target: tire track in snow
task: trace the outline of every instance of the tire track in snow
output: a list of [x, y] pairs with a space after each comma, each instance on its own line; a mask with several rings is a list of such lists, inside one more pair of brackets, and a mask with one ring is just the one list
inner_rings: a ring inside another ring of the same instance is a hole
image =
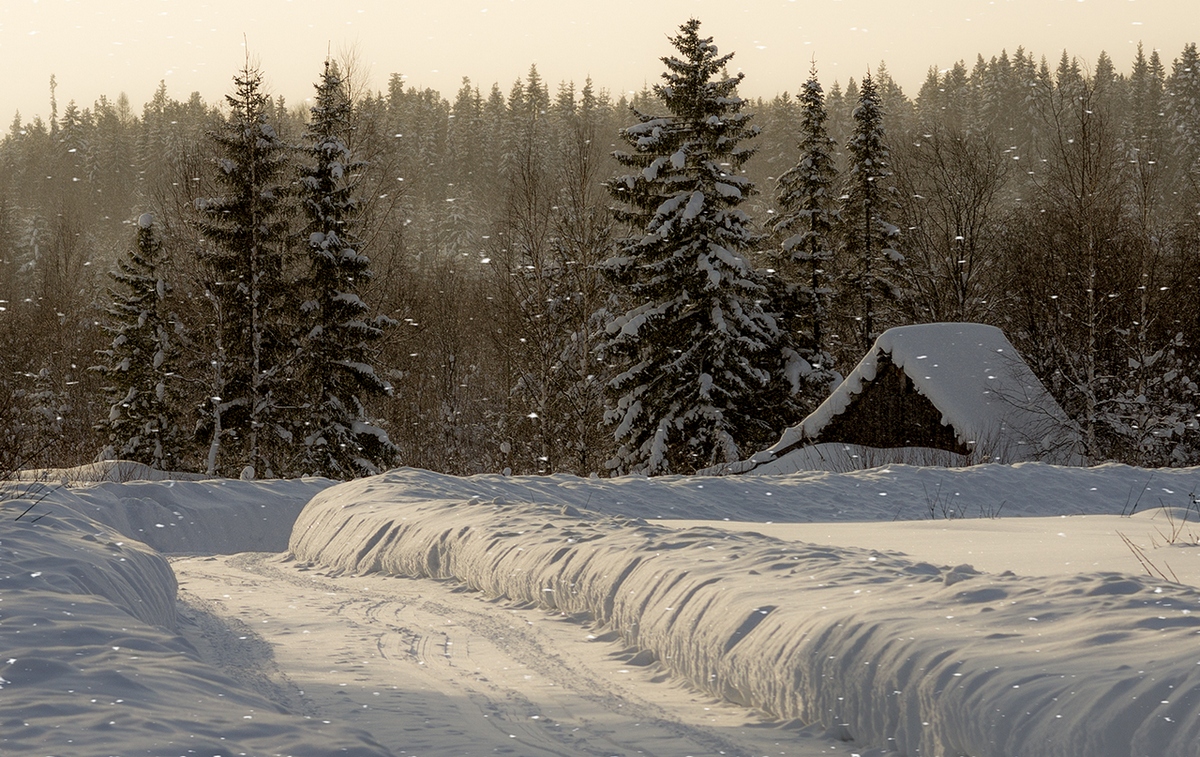
[[240, 677], [290, 711], [333, 722], [346, 722], [366, 730], [398, 755], [545, 755], [683, 757], [690, 755], [774, 755], [800, 757], [849, 753], [848, 746], [819, 736], [756, 722], [750, 711], [718, 702], [669, 679], [653, 661], [630, 654], [610, 635], [595, 632], [567, 618], [486, 600], [452, 582], [364, 576], [331, 576], [264, 553], [178, 560], [173, 565], [181, 584], [180, 597], [192, 616], [210, 615], [197, 646], [227, 667], [241, 667]]

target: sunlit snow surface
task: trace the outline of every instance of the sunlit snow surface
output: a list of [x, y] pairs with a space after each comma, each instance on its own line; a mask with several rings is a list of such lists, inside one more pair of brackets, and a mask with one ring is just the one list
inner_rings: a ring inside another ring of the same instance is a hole
[[[1200, 746], [1200, 596], [1193, 588], [1110, 572], [1051, 577], [983, 574], [968, 566], [940, 566], [893, 553], [813, 545], [706, 527], [678, 530], [639, 518], [601, 516], [578, 508], [648, 514], [726, 511], [744, 521], [771, 492], [770, 516], [889, 518], [896, 499], [912, 501], [918, 483], [964, 485], [973, 474], [902, 468], [885, 472], [777, 479], [627, 479], [607, 482], [479, 477], [462, 481], [403, 471], [330, 489], [315, 497], [297, 521], [290, 547], [297, 558], [348, 572], [453, 578], [490, 595], [592, 618], [619, 631], [630, 644], [654, 654], [665, 666], [704, 689], [779, 717], [821, 723], [862, 743], [910, 755], [1196, 755]], [[996, 466], [973, 470], [986, 479], [969, 488], [1046, 512], [1117, 512], [1130, 507], [1147, 472], [1115, 467], [1092, 470]], [[1197, 470], [1157, 474], [1161, 488], [1196, 491]]]
[[[1025, 527], [1084, 541], [1082, 526], [1107, 518], [1138, 538], [1157, 567], [1178, 566], [1181, 580], [1196, 582], [1183, 560], [1196, 558], [1193, 496], [1200, 491], [1200, 469], [1150, 471], [1119, 466], [1084, 469], [1028, 464], [951, 469], [898, 466], [856, 473], [714, 478], [451, 477], [407, 469], [332, 487], [328, 481], [104, 483], [57, 491], [36, 503], [16, 498], [0, 508], [0, 713], [0, 754], [138, 754], [197, 753], [388, 754], [355, 729], [291, 715], [206, 666], [174, 631], [174, 577], [164, 560], [129, 534], [169, 551], [215, 555], [242, 538], [249, 549], [282, 549], [288, 538], [295, 558], [345, 574], [377, 573], [451, 579], [493, 596], [607, 625], [695, 686], [777, 717], [818, 724], [859, 744], [863, 755], [1200, 755], [1200, 596], [1196, 588], [1142, 575], [1131, 553], [1096, 568], [983, 572], [959, 562], [966, 538], [1023, 540]], [[1110, 552], [1117, 537], [1099, 530], [1087, 537]], [[913, 556], [868, 547], [904, 545], [911, 532]], [[837, 520], [841, 542], [818, 543]], [[799, 541], [805, 523], [815, 525], [811, 542]], [[1141, 538], [1157, 532], [1157, 551]], [[683, 518], [715, 522], [680, 527]], [[86, 737], [85, 749], [64, 742]]]

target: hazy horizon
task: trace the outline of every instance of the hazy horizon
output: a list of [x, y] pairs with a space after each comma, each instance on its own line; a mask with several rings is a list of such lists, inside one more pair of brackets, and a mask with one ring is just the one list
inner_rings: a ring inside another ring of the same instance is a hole
[[50, 115], [50, 75], [55, 75], [59, 112], [72, 100], [83, 109], [103, 95], [113, 100], [125, 92], [136, 115], [162, 81], [171, 97], [183, 100], [196, 90], [209, 103], [220, 103], [245, 59], [245, 44], [264, 73], [270, 91], [294, 104], [309, 97], [326, 54], [338, 57], [353, 49], [367, 73], [371, 90], [382, 90], [393, 73], [400, 73], [411, 86], [432, 88], [451, 99], [465, 76], [485, 91], [498, 82], [504, 91], [534, 63], [547, 83], [592, 81], [615, 96], [657, 82], [663, 67], [658, 58], [671, 52], [668, 38], [686, 18], [697, 16], [722, 53], [734, 52], [733, 67], [746, 73], [742, 95], [769, 97], [799, 88], [814, 57], [824, 84], [855, 78], [885, 62], [893, 78], [914, 98], [931, 65], [945, 70], [961, 59], [970, 67], [979, 53], [987, 57], [1021, 47], [1054, 63], [1064, 49], [1091, 67], [1103, 49], [1121, 72], [1128, 72], [1139, 40], [1149, 50], [1158, 49], [1167, 67], [1194, 35], [1199, 14], [1192, 0], [939, 0], [901, 6], [874, 0], [666, 0], [650, 7], [627, 0], [594, 3], [575, 0], [485, 0], [431, 4], [366, 0], [347, 8], [331, 8], [314, 0], [262, 0], [258, 2], [159, 0], [21, 0], [0, 10], [0, 59], [8, 70], [22, 72], [0, 95], [0, 115], [7, 119], [19, 111], [23, 122]]

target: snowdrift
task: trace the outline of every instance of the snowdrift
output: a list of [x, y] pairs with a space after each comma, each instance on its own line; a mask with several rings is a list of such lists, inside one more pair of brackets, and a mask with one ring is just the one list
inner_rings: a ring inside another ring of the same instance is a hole
[[135, 620], [169, 629], [175, 626], [175, 577], [165, 559], [144, 544], [70, 511], [45, 512], [40, 509], [44, 504], [15, 499], [0, 505], [0, 588], [3, 592], [3, 603], [0, 607], [6, 629], [11, 619], [15, 592], [26, 592], [30, 595], [77, 595], [99, 598], [119, 608]]
[[1032, 464], [948, 470], [897, 466], [845, 474], [813, 473], [782, 477], [603, 479], [479, 476], [463, 479], [408, 469], [332, 488], [330, 480], [101, 482], [66, 488], [28, 481], [0, 509], [0, 754], [388, 754], [360, 731], [287, 713], [206, 664], [176, 631], [190, 620], [175, 618], [175, 577], [160, 553], [214, 554], [289, 546], [298, 558], [344, 571], [451, 577], [486, 593], [609, 625], [642, 653], [712, 693], [785, 717], [824, 724], [834, 732], [897, 754], [1198, 755], [1197, 598], [1193, 590], [1113, 573], [1024, 578], [939, 566], [894, 554], [778, 541], [759, 535], [706, 529], [669, 531], [641, 518], [811, 522], [1128, 512], [1186, 505], [1200, 488], [1200, 470], [1147, 471], [1119, 466], [1079, 469]]
[[194, 481], [165, 480], [155, 481], [138, 480], [120, 483], [110, 481], [67, 487], [38, 483], [21, 484], [17, 487], [26, 498], [46, 496], [31, 514], [68, 509], [104, 524], [165, 554], [231, 554], [250, 551], [280, 552], [285, 549], [294, 520], [312, 496], [336, 482], [321, 477], [295, 480], [273, 480], [248, 482], [218, 479]]
[[[296, 521], [289, 549], [295, 558], [346, 572], [454, 579], [486, 594], [596, 621], [619, 632], [626, 642], [706, 691], [783, 718], [819, 723], [847, 738], [903, 755], [1162, 757], [1200, 754], [1200, 595], [1193, 589], [1109, 573], [1044, 578], [981, 574], [969, 566], [941, 567], [893, 554], [782, 542], [760, 535], [701, 528], [673, 531], [640, 520], [599, 516], [550, 497], [551, 505], [472, 498], [468, 490], [483, 484], [501, 489], [503, 481], [472, 479], [456, 492], [447, 479], [401, 471], [323, 490]], [[663, 482], [662, 493], [703, 483], [711, 502], [731, 502], [706, 487], [720, 479]], [[618, 492], [649, 498], [657, 482], [611, 482]], [[595, 482], [578, 483], [599, 510], [608, 504]], [[804, 488], [795, 487], [790, 507], [805, 510]]]
[[[0, 755], [49, 755], [288, 754], [321, 757], [332, 754], [380, 757], [390, 753], [353, 729], [283, 713], [270, 700], [246, 690], [202, 661], [194, 649], [176, 633], [176, 579], [166, 560], [144, 544], [78, 512], [103, 506], [110, 521], [138, 524], [139, 497], [155, 498], [147, 489], [134, 487], [137, 496], [123, 498], [110, 490], [110, 501], [76, 497], [64, 489], [47, 498], [7, 499], [0, 504], [0, 727]], [[188, 544], [210, 543], [230, 529], [217, 526], [224, 514], [218, 501], [195, 500], [180, 512], [203, 510], [207, 516], [193, 525], [195, 529], [212, 528], [212, 533]], [[262, 483], [209, 491], [226, 493], [234, 502], [252, 502]], [[181, 490], [163, 489], [155, 501], [169, 504], [168, 492]], [[150, 528], [155, 536], [167, 530]]]

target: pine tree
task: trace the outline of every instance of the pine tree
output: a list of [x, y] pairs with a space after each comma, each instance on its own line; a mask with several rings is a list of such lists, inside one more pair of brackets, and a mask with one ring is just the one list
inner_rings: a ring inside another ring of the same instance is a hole
[[1093, 86], [1098, 105], [1105, 106], [1114, 113], [1124, 106], [1122, 83], [1111, 58], [1106, 52], [1101, 51], [1096, 63], [1093, 78]]
[[881, 61], [873, 78], [873, 82], [880, 105], [889, 129], [896, 133], [903, 133], [909, 130], [913, 118], [914, 108], [912, 103], [892, 77], [887, 69], [885, 62]]
[[177, 470], [185, 440], [179, 429], [177, 391], [179, 347], [175, 337], [176, 317], [170, 310], [168, 297], [171, 290], [165, 275], [166, 259], [150, 213], [139, 216], [136, 246], [110, 275], [119, 287], [109, 289], [111, 324], [106, 328], [112, 336], [111, 346], [100, 353], [105, 360], [97, 369], [107, 378], [110, 403], [109, 417], [98, 426], [107, 432], [108, 442], [106, 457], [138, 461], [159, 470]]
[[1079, 62], [1077, 58], [1068, 55], [1068, 53], [1064, 48], [1055, 72], [1054, 80], [1056, 89], [1060, 91], [1061, 97], [1066, 101], [1080, 96], [1085, 85], [1084, 75]]
[[636, 172], [609, 181], [611, 195], [626, 206], [615, 217], [634, 228], [634, 234], [619, 243], [619, 253], [603, 265], [622, 301], [606, 326], [603, 350], [612, 371], [606, 420], [615, 426], [619, 451], [611, 467], [650, 474], [691, 471], [707, 465], [736, 460], [744, 446], [779, 430], [770, 420], [768, 389], [778, 387], [778, 330], [756, 301], [765, 290], [745, 254], [760, 239], [740, 205], [754, 188], [738, 171], [753, 152], [739, 143], [757, 134], [735, 91], [743, 76], [728, 77], [722, 73], [732, 55], [720, 56], [711, 39], [699, 37], [699, 22], [692, 19], [670, 40], [681, 55], [662, 58], [668, 69], [654, 91], [670, 113], [660, 117], [635, 110], [639, 123], [620, 132], [633, 151], [616, 153], [617, 161]]
[[449, 176], [455, 185], [473, 184], [482, 180], [482, 169], [487, 156], [484, 139], [485, 131], [483, 121], [483, 99], [479, 89], [472, 86], [469, 78], [464, 77], [452, 108], [448, 137], [448, 146], [450, 154]]
[[[783, 270], [791, 276], [781, 305], [787, 314], [782, 320], [785, 332], [791, 335], [799, 354], [810, 367], [805, 377], [814, 397], [824, 397], [833, 379], [831, 358], [826, 349], [830, 271], [833, 257], [833, 235], [838, 218], [834, 189], [837, 179], [833, 153], [835, 143], [826, 132], [827, 115], [823, 93], [814, 67], [797, 98], [800, 103], [800, 157], [798, 163], [778, 179], [777, 198], [781, 213], [772, 224], [772, 231], [782, 238]], [[790, 326], [788, 321], [798, 321], [795, 327]]]
[[398, 453], [385, 432], [370, 422], [364, 398], [389, 394], [392, 388], [374, 371], [372, 343], [382, 336], [382, 327], [392, 322], [384, 316], [372, 320], [360, 293], [371, 277], [370, 263], [355, 233], [361, 206], [355, 192], [357, 178], [365, 164], [355, 160], [346, 144], [352, 106], [336, 66], [327, 62], [317, 90], [303, 149], [305, 162], [300, 169], [299, 196], [307, 223], [301, 235], [307, 247], [307, 272], [298, 284], [302, 299], [293, 375], [301, 396], [293, 399], [299, 407], [294, 430], [304, 445], [299, 470], [339, 479], [374, 473], [393, 464]]
[[562, 324], [562, 305], [565, 294], [562, 272], [551, 246], [554, 201], [550, 160], [555, 136], [549, 111], [549, 93], [535, 66], [530, 67], [526, 82], [518, 79], [511, 89], [503, 127], [502, 200], [489, 252], [496, 277], [501, 313], [498, 334], [511, 358], [506, 360], [508, 391], [501, 405], [500, 431], [507, 449], [508, 467], [518, 471], [547, 472], [556, 465], [560, 420], [556, 411], [556, 362], [569, 333]]
[[[758, 145], [754, 162], [760, 174], [766, 174], [765, 181], [777, 182], [779, 177], [797, 163], [799, 156], [795, 142], [789, 138], [799, 117], [799, 108], [796, 97], [785, 91], [774, 96], [770, 101], [760, 102], [757, 108], [756, 116], [764, 137], [763, 144]], [[768, 208], [765, 213], [773, 215], [774, 209]]]
[[[287, 453], [278, 448], [291, 445], [292, 437], [285, 420], [279, 417], [277, 389], [285, 380], [284, 357], [291, 354], [288, 340], [293, 324], [287, 323], [294, 310], [285, 276], [289, 237], [285, 177], [287, 150], [268, 117], [275, 107], [263, 89], [261, 72], [247, 65], [234, 79], [235, 93], [226, 97], [230, 112], [211, 137], [220, 154], [214, 159], [216, 183], [226, 192], [220, 196], [196, 200], [196, 227], [208, 244], [201, 253], [210, 277], [205, 288], [218, 322], [214, 335], [212, 406], [204, 417], [210, 441], [209, 472], [244, 473], [248, 465], [258, 475], [273, 475], [272, 458], [282, 459]], [[224, 457], [224, 465], [217, 466], [218, 457]]]
[[854, 131], [847, 144], [848, 166], [841, 216], [844, 231], [843, 248], [847, 256], [846, 265], [849, 271], [846, 290], [856, 290], [857, 303], [851, 298], [847, 304], [855, 309], [853, 318], [857, 325], [857, 354], [870, 347], [880, 330], [881, 298], [895, 295], [892, 273], [902, 257], [891, 245], [899, 233], [899, 229], [885, 218], [892, 204], [888, 180], [892, 173], [889, 164], [889, 152], [884, 142], [883, 113], [872, 77], [868, 73], [862, 80], [857, 106], [853, 112]]

